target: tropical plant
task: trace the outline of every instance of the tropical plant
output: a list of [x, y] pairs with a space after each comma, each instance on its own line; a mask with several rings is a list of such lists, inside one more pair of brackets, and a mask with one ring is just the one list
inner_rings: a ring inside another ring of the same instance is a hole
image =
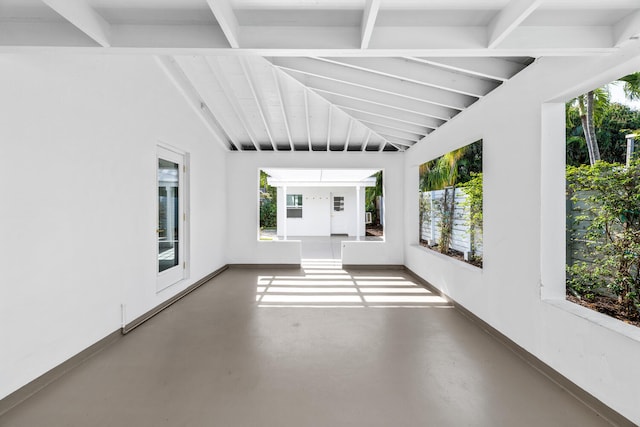
[[467, 203], [470, 208], [470, 221], [474, 226], [481, 227], [483, 222], [483, 172], [472, 172], [470, 180], [460, 185], [460, 187], [464, 189], [467, 196]]
[[636, 72], [620, 78], [616, 81], [623, 84], [623, 89], [626, 96], [629, 100], [636, 100], [640, 99], [640, 72]]
[[442, 253], [447, 253], [450, 245], [453, 229], [454, 219], [456, 186], [461, 169], [460, 161], [464, 156], [467, 151], [469, 146], [465, 146], [447, 153], [438, 158], [420, 165], [419, 169], [420, 177], [420, 186], [423, 191], [431, 191], [441, 189], [445, 190], [442, 199], [438, 200], [435, 205], [440, 212], [440, 220], [439, 224], [440, 232], [440, 239], [438, 243], [438, 250]]
[[575, 217], [573, 222], [584, 222], [588, 224], [584, 237], [587, 242], [589, 260], [576, 262], [567, 268], [567, 285], [570, 292], [592, 299], [596, 293], [608, 293], [616, 297], [625, 308], [628, 316], [633, 311], [640, 309], [640, 159], [633, 159], [628, 168], [619, 163], [597, 162], [592, 166], [567, 167], [567, 183], [573, 201], [582, 204], [584, 214]]
[[[604, 113], [609, 105], [609, 92], [606, 86], [588, 92], [575, 98], [568, 103], [576, 108], [581, 121], [581, 125], [589, 158], [589, 163], [592, 165], [602, 158], [598, 139], [596, 129], [601, 122]], [[622, 84], [626, 97], [631, 100], [635, 100], [640, 99], [640, 72], [636, 72], [622, 77], [616, 80], [613, 84]], [[567, 143], [573, 145], [580, 142], [576, 135], [571, 135], [571, 140], [568, 135]], [[570, 124], [570, 110], [567, 108], [567, 123]]]
[[268, 175], [264, 171], [260, 170], [260, 210], [259, 214], [260, 224], [260, 228], [270, 228], [277, 227], [277, 188], [273, 187], [268, 184]]
[[366, 187], [365, 192], [365, 211], [372, 213], [372, 221], [375, 225], [380, 223], [380, 218], [378, 218], [378, 211], [376, 203], [377, 198], [382, 196], [383, 192], [382, 171], [378, 171], [377, 173], [373, 175], [376, 179], [376, 185], [373, 187]]
[[601, 116], [600, 113], [609, 103], [609, 92], [604, 88], [599, 88], [588, 92], [573, 99], [569, 104], [576, 105], [581, 122], [589, 157], [590, 164], [593, 165], [596, 161], [600, 160], [600, 153], [595, 130], [595, 121]]

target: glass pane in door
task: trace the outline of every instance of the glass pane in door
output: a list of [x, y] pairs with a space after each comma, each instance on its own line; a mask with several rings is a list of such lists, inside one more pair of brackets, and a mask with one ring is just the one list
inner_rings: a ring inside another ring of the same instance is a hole
[[168, 269], [178, 265], [179, 261], [179, 199], [179, 164], [159, 158], [158, 169], [158, 267], [158, 272], [162, 272]]

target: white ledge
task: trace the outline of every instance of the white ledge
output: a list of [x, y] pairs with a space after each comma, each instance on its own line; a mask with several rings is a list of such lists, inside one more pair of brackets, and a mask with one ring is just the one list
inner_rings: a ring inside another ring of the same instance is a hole
[[544, 299], [543, 302], [557, 308], [574, 315], [612, 331], [618, 333], [635, 341], [640, 342], [640, 328], [626, 323], [620, 320], [564, 299]]
[[423, 246], [415, 243], [410, 245], [410, 247], [413, 247], [423, 252], [447, 262], [453, 262], [458, 266], [464, 269], [475, 272], [479, 273], [483, 273], [483, 269], [468, 263], [449, 256], [441, 253], [437, 251]]

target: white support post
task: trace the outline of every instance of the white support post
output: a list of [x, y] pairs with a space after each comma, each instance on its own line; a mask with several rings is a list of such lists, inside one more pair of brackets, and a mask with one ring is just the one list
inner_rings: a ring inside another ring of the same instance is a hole
[[284, 201], [283, 206], [284, 206], [283, 219], [283, 240], [287, 240], [287, 220], [288, 222], [287, 215], [287, 186], [282, 186], [283, 192], [283, 197]]
[[627, 135], [626, 136], [627, 147], [626, 158], [626, 166], [629, 167], [632, 160], [635, 149], [635, 134], [629, 134]]
[[433, 198], [433, 192], [429, 192], [430, 206], [430, 241], [428, 241], [429, 246], [435, 245], [436, 241], [435, 236], [436, 229], [435, 224], [435, 216], [434, 218], [435, 210], [435, 206]]
[[360, 199], [361, 188], [360, 186], [356, 186], [356, 236], [356, 240], [360, 241], [360, 235], [361, 217], [360, 213], [361, 207], [361, 197]]

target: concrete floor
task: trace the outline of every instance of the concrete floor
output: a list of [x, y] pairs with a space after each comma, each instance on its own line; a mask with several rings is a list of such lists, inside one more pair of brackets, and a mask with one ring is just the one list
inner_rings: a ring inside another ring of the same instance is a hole
[[98, 354], [0, 418], [0, 425], [7, 427], [62, 426], [296, 426], [584, 426], [608, 425], [604, 420], [532, 368], [434, 294], [412, 283], [402, 271], [342, 270], [338, 260], [306, 260], [301, 270], [249, 269], [231, 268]]

